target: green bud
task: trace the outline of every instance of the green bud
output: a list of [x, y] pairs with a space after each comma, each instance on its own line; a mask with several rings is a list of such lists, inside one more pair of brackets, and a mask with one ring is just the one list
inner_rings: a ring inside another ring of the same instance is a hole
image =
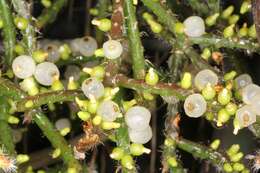
[[236, 113], [237, 109], [237, 105], [235, 103], [229, 102], [231, 103], [228, 103], [225, 107], [226, 110], [229, 115], [234, 115]]
[[170, 167], [177, 167], [178, 165], [178, 163], [175, 157], [170, 157], [167, 159], [167, 163], [168, 163]]
[[111, 20], [106, 18], [105, 18], [98, 20], [96, 19], [92, 20], [92, 24], [97, 26], [99, 30], [104, 31], [102, 32], [106, 32], [110, 30], [112, 25]]
[[213, 112], [206, 112], [205, 117], [208, 121], [213, 121], [215, 117]]
[[96, 115], [92, 120], [93, 124], [97, 126], [100, 125], [102, 121], [102, 117], [98, 115]]
[[207, 100], [211, 100], [215, 97], [216, 93], [215, 89], [212, 87], [210, 83], [208, 83], [204, 89], [203, 87], [202, 93], [203, 97]]
[[24, 154], [19, 154], [16, 156], [16, 160], [18, 164], [21, 164], [29, 161], [30, 159], [30, 157], [28, 155]]
[[32, 100], [28, 100], [25, 104], [25, 107], [28, 108], [32, 108], [34, 104]]
[[68, 167], [67, 173], [78, 173], [77, 169], [72, 167], [70, 167], [69, 169]]
[[14, 22], [17, 28], [21, 30], [25, 30], [28, 26], [29, 23], [27, 19], [22, 17], [16, 17], [14, 20]]
[[157, 84], [159, 80], [159, 76], [158, 75], [153, 68], [150, 68], [148, 72], [145, 77], [145, 82], [149, 85], [156, 85]]
[[241, 163], [234, 163], [233, 167], [234, 171], [239, 171], [239, 172], [245, 169], [245, 166]]
[[246, 169], [245, 169], [240, 173], [250, 173], [250, 170]]
[[156, 21], [151, 20], [147, 20], [147, 24], [148, 23], [150, 27], [153, 32], [158, 34], [159, 33], [163, 30], [163, 28], [161, 24], [156, 22]]
[[121, 162], [122, 166], [130, 170], [134, 168], [134, 163], [133, 159], [131, 155], [126, 154], [122, 157]]
[[210, 145], [210, 146], [213, 150], [217, 150], [219, 148], [221, 141], [219, 139], [215, 139]]
[[38, 63], [44, 62], [47, 58], [48, 57], [48, 53], [42, 50], [37, 50], [33, 52], [32, 55], [33, 59]]
[[54, 91], [59, 91], [64, 89], [64, 87], [61, 81], [59, 80], [54, 80], [51, 86], [51, 89]]
[[204, 48], [202, 53], [201, 56], [203, 59], [208, 60], [211, 56], [211, 52], [209, 48]]
[[168, 147], [172, 147], [176, 145], [174, 144], [176, 144], [174, 140], [170, 138], [166, 138], [164, 142], [164, 145]]
[[134, 156], [139, 156], [143, 154], [144, 153], [148, 154], [152, 151], [150, 149], [146, 148], [141, 144], [136, 143], [132, 143], [130, 146], [130, 153]]
[[76, 96], [75, 101], [81, 110], [82, 110], [86, 111], [88, 109], [89, 101], [87, 100], [81, 100], [77, 97]]
[[177, 22], [174, 27], [174, 29], [175, 33], [179, 34], [183, 34], [184, 32], [184, 28], [185, 28], [183, 23], [179, 22]]
[[70, 57], [70, 55], [72, 52], [68, 44], [64, 44], [59, 47], [59, 51], [61, 59], [66, 60]]
[[241, 152], [238, 153], [230, 156], [230, 160], [233, 162], [237, 162], [241, 160], [243, 158], [244, 154]]
[[4, 25], [3, 21], [4, 20], [0, 19], [0, 29], [2, 29]]
[[20, 120], [18, 120], [20, 119], [14, 116], [9, 116], [8, 119], [8, 123], [13, 124], [18, 124]]
[[92, 71], [91, 76], [99, 79], [103, 79], [105, 75], [105, 68], [104, 67], [99, 65], [100, 66], [97, 66], [93, 67]]
[[231, 16], [228, 18], [229, 25], [230, 24], [231, 25], [232, 24], [236, 24], [239, 20], [240, 19], [239, 15], [235, 15], [235, 14]]
[[79, 86], [77, 82], [76, 83], [73, 76], [72, 76], [70, 77], [69, 78], [69, 79], [67, 87], [68, 90], [73, 90], [78, 89]]
[[221, 105], [225, 105], [229, 103], [231, 99], [232, 95], [232, 93], [227, 89], [225, 88], [221, 90], [218, 95], [218, 101]]
[[233, 134], [236, 135], [237, 135], [238, 131], [241, 129], [239, 120], [236, 118], [234, 118], [233, 121], [233, 128], [234, 126]]
[[104, 57], [104, 53], [103, 48], [98, 48], [100, 49], [97, 49], [94, 53], [95, 56], [98, 57]]
[[187, 89], [191, 87], [192, 83], [192, 77], [191, 73], [187, 72], [186, 71], [183, 75], [182, 79], [181, 80], [181, 87], [185, 89]]
[[129, 101], [124, 101], [123, 103], [123, 107], [125, 112], [130, 108], [137, 104], [137, 101], [134, 99], [133, 99]]
[[28, 95], [33, 96], [37, 95], [39, 92], [39, 90], [37, 86], [32, 87], [28, 92]]
[[220, 109], [218, 113], [217, 126], [222, 126], [224, 122], [225, 124], [230, 118], [230, 116], [226, 110], [227, 109], [222, 109], [224, 108]]
[[206, 18], [205, 22], [207, 26], [211, 26], [215, 25], [218, 18], [220, 14], [218, 13], [216, 13]]
[[221, 17], [225, 19], [226, 19], [232, 14], [234, 10], [234, 6], [232, 5], [231, 5], [225, 9], [222, 13]]
[[225, 28], [223, 32], [223, 36], [226, 38], [229, 38], [233, 36], [234, 34], [234, 26], [236, 25], [233, 24]]
[[25, 54], [25, 50], [23, 46], [19, 44], [16, 44], [14, 48], [15, 53], [19, 55], [24, 55]]
[[229, 163], [224, 163], [223, 168], [225, 172], [233, 172], [233, 169], [231, 164]]
[[107, 130], [116, 129], [120, 127], [121, 126], [120, 123], [114, 122], [103, 121], [101, 125], [102, 129]]
[[52, 4], [53, 3], [49, 0], [41, 0], [41, 4], [46, 8], [49, 8]]
[[93, 101], [93, 100], [89, 102], [87, 108], [88, 112], [92, 114], [95, 114], [97, 110], [98, 106], [99, 105], [97, 101]]
[[150, 101], [154, 100], [154, 98], [153, 94], [150, 93], [145, 91], [144, 93], [143, 91], [143, 95], [144, 99]]
[[238, 33], [239, 36], [241, 37], [245, 37], [249, 34], [248, 33], [247, 23], [244, 23], [242, 29], [241, 27]]
[[143, 19], [147, 20], [145, 21], [152, 20], [154, 19], [152, 15], [147, 12], [144, 12], [142, 15]]
[[248, 35], [252, 38], [257, 38], [257, 34], [255, 24], [253, 24], [250, 28], [249, 26]]
[[115, 147], [110, 155], [111, 158], [115, 160], [121, 160], [121, 159], [124, 155], [124, 150], [122, 148], [118, 147], [116, 147], [116, 149]]
[[53, 159], [57, 158], [61, 155], [61, 151], [60, 148], [57, 148], [53, 151], [52, 156]]
[[240, 8], [240, 14], [244, 14], [249, 11], [250, 11], [252, 6], [251, 7], [251, 3], [250, 0], [244, 0]]
[[236, 71], [232, 71], [227, 73], [224, 75], [224, 80], [227, 81], [235, 79], [234, 78], [237, 74], [237, 72]]
[[81, 111], [77, 113], [78, 117], [83, 121], [87, 121], [91, 116], [90, 113], [83, 111]]
[[95, 8], [91, 8], [89, 11], [90, 14], [94, 16], [97, 16], [99, 14], [99, 10]]
[[227, 150], [227, 154], [230, 156], [232, 156], [236, 154], [240, 149], [240, 148], [239, 144], [234, 144]]
[[68, 127], [64, 128], [60, 130], [60, 134], [63, 136], [65, 136], [72, 130]]

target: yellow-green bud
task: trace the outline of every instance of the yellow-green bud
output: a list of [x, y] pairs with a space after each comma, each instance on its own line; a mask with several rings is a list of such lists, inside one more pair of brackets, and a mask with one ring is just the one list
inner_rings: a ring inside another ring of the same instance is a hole
[[24, 154], [19, 154], [16, 156], [16, 160], [18, 164], [21, 164], [29, 161], [30, 159], [30, 157], [28, 155]]
[[216, 94], [215, 88], [212, 87], [210, 83], [208, 83], [204, 89], [203, 87], [202, 93], [203, 97], [207, 100], [210, 100], [214, 98]]
[[148, 71], [148, 72], [145, 77], [145, 82], [149, 85], [156, 85], [157, 84], [159, 80], [159, 76], [158, 75], [153, 68], [150, 68]]
[[52, 4], [53, 3], [49, 0], [41, 0], [41, 4], [46, 8], [49, 8]]
[[237, 109], [237, 105], [235, 103], [229, 102], [231, 103], [228, 103], [225, 107], [226, 110], [229, 115], [234, 115], [236, 113]]
[[233, 121], [233, 128], [234, 126], [233, 134], [236, 135], [237, 135], [238, 131], [241, 129], [239, 120], [236, 118], [234, 118]]
[[227, 150], [227, 154], [230, 156], [232, 156], [236, 154], [240, 149], [240, 148], [239, 144], [234, 144]]
[[61, 81], [59, 80], [54, 80], [51, 86], [51, 89], [54, 91], [59, 91], [64, 89], [64, 87]]
[[8, 117], [8, 123], [13, 124], [18, 124], [20, 120], [18, 120], [20, 119], [16, 117], [11, 115], [11, 116]]
[[16, 44], [14, 50], [16, 54], [20, 55], [24, 55], [25, 54], [25, 50], [23, 46], [19, 44]]
[[202, 53], [201, 56], [203, 59], [208, 60], [211, 56], [211, 52], [209, 48], [204, 48]]
[[153, 32], [158, 34], [159, 33], [163, 30], [163, 28], [161, 24], [153, 20], [147, 20], [147, 24], [148, 23], [150, 27]]
[[134, 99], [133, 99], [129, 101], [124, 101], [123, 103], [123, 107], [125, 112], [130, 108], [137, 104], [137, 101]]
[[48, 57], [48, 53], [42, 50], [37, 50], [33, 52], [32, 55], [33, 59], [38, 63], [44, 62], [47, 58]]
[[231, 13], [232, 14], [234, 10], [234, 6], [232, 5], [231, 5], [225, 9], [222, 13], [221, 17], [225, 19], [227, 19], [230, 15], [231, 17]]
[[218, 95], [218, 101], [221, 105], [225, 105], [229, 103], [231, 99], [232, 95], [232, 93], [227, 89], [225, 88], [221, 90]]
[[231, 164], [229, 163], [224, 163], [223, 168], [225, 172], [233, 172], [233, 169]]
[[64, 128], [60, 130], [60, 134], [63, 136], [65, 136], [72, 130], [68, 127]]
[[116, 129], [120, 127], [121, 126], [120, 123], [115, 122], [111, 122], [103, 121], [101, 125], [102, 129], [107, 130]]
[[32, 100], [28, 100], [25, 104], [25, 107], [28, 108], [32, 108], [34, 104]]
[[186, 71], [183, 75], [182, 79], [181, 80], [181, 87], [185, 89], [187, 89], [191, 87], [192, 83], [192, 77], [191, 73], [187, 72]]
[[215, 139], [210, 145], [210, 146], [213, 150], [217, 150], [219, 148], [221, 141], [219, 139]]
[[89, 101], [87, 109], [89, 113], [94, 114], [98, 111], [97, 110], [99, 103], [98, 102], [94, 100], [90, 100], [90, 103]]
[[37, 173], [47, 173], [43, 170], [38, 170]]
[[208, 121], [213, 121], [215, 117], [213, 112], [206, 112], [205, 117]]
[[225, 81], [232, 80], [233, 80], [236, 75], [237, 75], [236, 71], [233, 71], [229, 72], [224, 75], [224, 79]]
[[168, 163], [170, 167], [177, 167], [178, 165], [178, 163], [175, 157], [170, 157], [167, 159], [167, 163]]
[[151, 101], [155, 99], [154, 98], [153, 94], [152, 94], [148, 92], [143, 92], [143, 96], [145, 100]]
[[2, 29], [4, 25], [3, 21], [4, 20], [0, 19], [0, 29]]
[[70, 168], [68, 168], [67, 173], [78, 173], [77, 169], [72, 167]]
[[88, 100], [81, 100], [77, 97], [76, 96], [75, 101], [80, 108], [81, 110], [86, 111], [88, 108], [88, 104], [89, 104]]
[[225, 28], [223, 32], [223, 36], [226, 38], [229, 38], [233, 36], [234, 34], [234, 26], [236, 25], [233, 24]]
[[249, 27], [248, 31], [248, 35], [252, 38], [256, 38], [257, 36], [257, 34], [255, 24], [254, 24], [250, 27]]
[[175, 33], [179, 34], [183, 34], [184, 33], [184, 29], [185, 27], [183, 23], [179, 22], [177, 22], [174, 27], [174, 29]]
[[79, 86], [77, 82], [76, 83], [73, 76], [72, 76], [70, 77], [69, 78], [69, 79], [67, 87], [68, 90], [73, 90], [78, 89]]
[[170, 138], [166, 138], [164, 142], [164, 145], [168, 147], [172, 147], [176, 145], [174, 144], [176, 144], [174, 140]]
[[90, 14], [94, 16], [97, 16], [99, 14], [99, 10], [95, 8], [91, 8], [89, 11]]
[[222, 126], [224, 122], [225, 124], [230, 118], [230, 116], [225, 109], [221, 108], [223, 109], [220, 109], [218, 113], [217, 126]]
[[154, 19], [152, 15], [147, 12], [144, 12], [142, 15], [143, 19], [147, 20], [145, 21], [149, 20], [153, 20]]
[[121, 162], [122, 166], [130, 170], [134, 168], [134, 163], [133, 159], [131, 155], [126, 154], [122, 157]]
[[249, 11], [250, 11], [252, 6], [251, 7], [251, 3], [250, 0], [244, 0], [240, 8], [240, 14], [244, 14]]
[[143, 154], [144, 153], [148, 154], [152, 151], [150, 149], [146, 148], [141, 144], [136, 143], [132, 143], [130, 146], [130, 153], [134, 156], [139, 156]]
[[238, 33], [238, 34], [240, 37], [244, 37], [248, 35], [248, 32], [247, 23], [244, 23], [242, 29], [241, 27]]
[[220, 14], [218, 13], [216, 13], [206, 18], [205, 22], [207, 26], [211, 26], [215, 25], [218, 18]]
[[72, 52], [68, 44], [64, 44], [59, 47], [59, 51], [61, 59], [66, 60], [70, 57], [70, 55]]
[[97, 26], [99, 30], [106, 32], [110, 30], [112, 25], [111, 20], [106, 18], [105, 18], [98, 20], [96, 19], [92, 20], [92, 24]]
[[241, 152], [238, 153], [230, 156], [230, 160], [233, 162], [237, 162], [241, 160], [243, 158], [244, 154]]
[[115, 147], [110, 155], [111, 158], [115, 160], [121, 160], [121, 159], [124, 155], [124, 150], [122, 148], [118, 147], [116, 147], [116, 149]]
[[17, 28], [21, 30], [25, 30], [28, 26], [29, 23], [27, 19], [23, 17], [16, 17], [14, 20], [14, 22]]
[[240, 16], [239, 18], [239, 15], [235, 15], [235, 14], [231, 16], [228, 18], [229, 25], [230, 24], [231, 25], [232, 24], [236, 24], [239, 20]]
[[52, 158], [54, 159], [59, 157], [61, 155], [61, 151], [60, 148], [58, 148], [54, 150], [52, 154]]
[[239, 171], [239, 172], [243, 170], [244, 168], [245, 170], [245, 166], [241, 163], [234, 163], [233, 167], [234, 171]]
[[97, 126], [100, 125], [102, 121], [102, 117], [98, 115], [96, 115], [92, 120], [93, 124]]
[[78, 117], [83, 121], [87, 121], [91, 116], [90, 113], [83, 111], [81, 111], [77, 113]]
[[100, 49], [97, 49], [94, 53], [95, 56], [98, 57], [104, 57], [104, 53], [103, 48], [98, 48]]

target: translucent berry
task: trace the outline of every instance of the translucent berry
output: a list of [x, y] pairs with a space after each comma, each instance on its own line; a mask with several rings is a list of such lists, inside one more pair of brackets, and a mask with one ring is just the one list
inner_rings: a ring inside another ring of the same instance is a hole
[[45, 45], [44, 44], [43, 50], [47, 52], [48, 54], [47, 61], [52, 62], [57, 62], [60, 58], [59, 48], [57, 44], [49, 43]]
[[149, 125], [150, 120], [151, 118], [151, 114], [149, 110], [144, 107], [140, 106], [134, 106], [134, 107], [129, 108], [125, 115], [125, 119], [126, 123], [128, 126], [130, 128], [137, 131], [140, 130], [146, 129]]
[[115, 59], [121, 56], [122, 52], [123, 52], [123, 48], [120, 42], [115, 40], [110, 40], [106, 41], [103, 45], [103, 48], [105, 57], [107, 57], [109, 59]]
[[204, 69], [206, 70], [203, 70], [198, 73], [197, 74], [194, 79], [194, 85], [195, 85], [197, 89], [201, 90], [206, 87], [206, 86], [209, 82], [213, 88], [218, 82], [218, 76], [212, 71], [208, 69]]
[[201, 94], [191, 94], [193, 95], [189, 95], [186, 99], [184, 103], [184, 109], [186, 114], [190, 117], [197, 118], [201, 116], [206, 112], [207, 104], [205, 100]]
[[150, 126], [149, 126], [145, 129], [140, 131], [136, 131], [135, 129], [128, 128], [129, 136], [131, 142], [135, 143], [144, 144], [150, 141], [152, 137], [152, 130]]
[[252, 81], [252, 77], [251, 79], [250, 75], [246, 74], [242, 74], [235, 78], [234, 83], [236, 89], [240, 89], [243, 88], [248, 85], [253, 83]]
[[248, 85], [242, 89], [242, 98], [243, 102], [247, 104], [251, 104], [252, 102], [253, 97], [257, 95], [258, 94], [260, 94], [260, 87], [254, 84], [250, 84]]
[[256, 122], [256, 115], [252, 110], [251, 106], [247, 105], [244, 106], [238, 109], [236, 113], [236, 117], [238, 120], [241, 127], [247, 127], [255, 122]]
[[79, 40], [78, 39], [78, 44], [80, 44], [76, 47], [78, 47], [78, 51], [83, 55], [86, 56], [90, 56], [94, 55], [95, 52], [97, 48], [98, 47], [97, 42], [94, 38], [89, 36], [86, 36], [84, 37]]
[[110, 122], [115, 120], [116, 118], [120, 116], [120, 110], [117, 104], [114, 102], [110, 100], [106, 100], [108, 101], [104, 101], [98, 106], [97, 113], [98, 115], [102, 116], [102, 118], [106, 121], [110, 121]]
[[35, 71], [34, 76], [37, 81], [38, 82], [43, 85], [48, 86], [52, 85], [53, 82], [57, 79], [59, 79], [60, 73], [58, 68], [54, 63], [48, 62], [45, 62], [38, 64]]
[[71, 123], [68, 118], [62, 118], [60, 119], [55, 122], [55, 126], [57, 130], [61, 130], [67, 128], [71, 128]]
[[82, 83], [81, 88], [87, 98], [88, 97], [90, 99], [95, 98], [93, 99], [98, 99], [104, 95], [104, 90], [105, 90], [103, 85], [102, 82], [101, 82], [94, 78], [90, 78], [88, 79], [87, 79]]
[[260, 115], [260, 93], [256, 95], [252, 98], [252, 104], [251, 105], [252, 109], [255, 114]]
[[35, 62], [32, 57], [26, 55], [22, 55], [15, 58], [12, 63], [12, 69], [14, 74], [19, 78], [24, 79], [29, 77], [32, 76], [35, 71], [36, 66]]
[[197, 16], [191, 16], [189, 17], [183, 22], [184, 26], [184, 31], [187, 36], [192, 37], [198, 37], [202, 36], [205, 32], [205, 25], [204, 21], [201, 17]]

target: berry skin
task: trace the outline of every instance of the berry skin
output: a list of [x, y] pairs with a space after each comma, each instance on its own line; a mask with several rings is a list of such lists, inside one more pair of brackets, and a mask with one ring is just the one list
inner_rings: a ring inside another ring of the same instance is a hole
[[199, 94], [191, 94], [193, 95], [189, 95], [186, 99], [184, 103], [184, 108], [185, 112], [188, 116], [193, 118], [197, 118], [201, 116], [206, 112], [207, 104], [203, 96]]
[[110, 40], [106, 41], [103, 45], [103, 49], [105, 57], [109, 59], [116, 59], [120, 57], [123, 51], [123, 48], [120, 42], [115, 40]]
[[205, 32], [205, 25], [204, 21], [201, 17], [197, 16], [191, 16], [189, 17], [183, 22], [184, 26], [184, 32], [187, 36], [192, 37], [198, 37], [202, 36]]

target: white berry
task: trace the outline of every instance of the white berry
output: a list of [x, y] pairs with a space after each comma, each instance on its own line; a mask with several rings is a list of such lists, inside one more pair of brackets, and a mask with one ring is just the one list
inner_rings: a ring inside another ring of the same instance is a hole
[[206, 70], [202, 70], [198, 73], [197, 74], [194, 79], [194, 85], [195, 85], [197, 89], [201, 90], [206, 87], [208, 83], [212, 85], [210, 86], [215, 86], [218, 82], [218, 76], [212, 71], [208, 69], [204, 69]]
[[121, 56], [122, 52], [123, 52], [123, 48], [120, 42], [115, 40], [110, 40], [106, 41], [103, 45], [103, 49], [105, 57], [107, 57], [109, 59], [115, 59]]
[[81, 88], [85, 96], [89, 98], [90, 99], [95, 98], [93, 99], [98, 99], [102, 97], [104, 94], [104, 87], [102, 83], [103, 82], [101, 82], [94, 78], [88, 78], [90, 79], [86, 79], [82, 84]]
[[99, 106], [97, 110], [97, 114], [101, 116], [105, 121], [110, 121], [110, 122], [114, 121], [118, 116], [119, 118], [120, 112], [120, 110], [117, 104], [114, 102], [110, 100], [106, 100], [108, 101], [103, 101]]
[[131, 142], [135, 143], [144, 144], [150, 141], [152, 137], [152, 130], [150, 126], [148, 126], [148, 127], [140, 131], [136, 131], [135, 129], [128, 128], [129, 137]]
[[201, 94], [192, 94], [187, 97], [184, 103], [184, 109], [186, 114], [190, 117], [197, 118], [201, 116], [205, 113], [207, 108], [207, 104], [204, 98]]
[[184, 22], [183, 21], [184, 27], [184, 31], [187, 36], [192, 37], [198, 37], [202, 36], [205, 32], [205, 25], [204, 21], [201, 17], [197, 16], [191, 16], [187, 18], [186, 18]]
[[35, 62], [32, 57], [26, 55], [22, 55], [15, 58], [12, 63], [12, 69], [15, 76], [19, 78], [24, 79], [29, 77], [32, 76], [35, 71], [36, 66]]

